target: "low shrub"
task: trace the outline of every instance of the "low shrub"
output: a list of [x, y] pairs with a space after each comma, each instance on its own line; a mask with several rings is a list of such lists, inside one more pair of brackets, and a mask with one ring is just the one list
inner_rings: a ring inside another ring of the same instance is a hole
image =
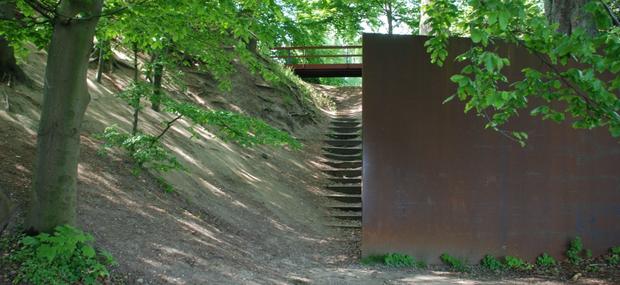
[[92, 245], [93, 237], [71, 226], [58, 226], [52, 235], [43, 233], [33, 237], [28, 236], [21, 239], [19, 248], [11, 257], [11, 261], [21, 266], [13, 283], [18, 284], [24, 282], [30, 284], [63, 285], [80, 284], [88, 285], [101, 284], [103, 279], [109, 276], [108, 267], [116, 263], [110, 254], [102, 251], [97, 252]]

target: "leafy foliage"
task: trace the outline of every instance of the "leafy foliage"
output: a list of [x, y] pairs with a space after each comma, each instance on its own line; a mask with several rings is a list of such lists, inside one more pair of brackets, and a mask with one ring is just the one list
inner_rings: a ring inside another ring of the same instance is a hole
[[618, 247], [612, 247], [610, 250], [610, 254], [607, 258], [607, 263], [608, 261], [609, 265], [614, 266], [620, 265], [620, 246]]
[[66, 225], [57, 227], [52, 235], [44, 233], [34, 237], [24, 237], [21, 241], [21, 247], [12, 257], [13, 261], [21, 265], [14, 283], [27, 282], [33, 284], [66, 285], [79, 283], [84, 285], [101, 284], [101, 279], [109, 276], [108, 266], [114, 265], [115, 261], [109, 253], [96, 251], [92, 246], [93, 237], [75, 228]]
[[425, 268], [426, 264], [420, 260], [416, 262], [414, 258], [408, 255], [399, 253], [390, 253], [383, 255], [372, 255], [362, 259], [361, 263], [365, 265], [371, 265], [380, 264], [396, 268], [412, 267], [421, 268]]
[[[473, 111], [487, 120], [487, 128], [501, 132], [523, 145], [527, 139], [523, 132], [503, 130], [502, 126], [519, 114], [519, 110], [532, 108], [531, 115], [558, 122], [570, 119], [574, 128], [587, 129], [602, 127], [607, 128], [613, 137], [620, 137], [620, 102], [615, 93], [620, 89], [620, 78], [616, 76], [605, 76], [605, 74], [617, 75], [620, 70], [620, 27], [613, 25], [605, 6], [609, 1], [590, 1], [586, 9], [594, 15], [598, 29], [593, 35], [578, 27], [568, 35], [556, 32], [558, 25], [549, 23], [543, 13], [539, 2], [527, 0], [508, 1], [500, 0], [471, 0], [457, 6], [453, 0], [432, 1], [428, 9], [430, 16], [429, 22], [432, 27], [431, 37], [426, 43], [432, 60], [441, 65], [447, 57], [448, 35], [468, 35], [472, 41], [472, 47], [463, 54], [456, 56], [456, 61], [465, 63], [465, 67], [451, 79], [458, 85], [456, 97], [466, 103], [465, 111]], [[511, 82], [503, 73], [503, 69], [510, 64], [510, 60], [497, 53], [496, 46], [500, 43], [508, 43], [523, 47], [540, 60], [540, 66], [526, 68], [522, 71], [523, 79]], [[529, 106], [532, 101], [543, 103], [538, 106]]]
[[443, 253], [440, 257], [441, 260], [444, 264], [457, 271], [467, 271], [466, 262], [462, 260], [452, 256], [446, 253]]
[[584, 257], [585, 256], [589, 258], [592, 254], [588, 251], [590, 250], [585, 250], [583, 244], [582, 239], [579, 237], [575, 237], [574, 239], [570, 241], [569, 246], [565, 254], [566, 254], [567, 257], [570, 263], [577, 265], [581, 263], [583, 261]]
[[498, 259], [493, 256], [489, 255], [485, 255], [481, 261], [481, 266], [490, 270], [495, 271], [501, 271], [504, 267], [504, 265]]
[[517, 257], [511, 256], [506, 256], [505, 258], [506, 266], [507, 268], [515, 270], [530, 270], [534, 267], [532, 265]]
[[258, 119], [227, 111], [208, 111], [194, 104], [185, 102], [179, 102], [169, 99], [164, 100], [165, 111], [180, 115], [201, 126], [213, 126], [217, 127], [217, 134], [223, 138], [237, 143], [243, 146], [264, 145], [283, 146], [287, 145], [295, 149], [301, 148], [301, 144], [287, 133], [273, 128], [263, 121]]
[[541, 254], [543, 255], [538, 256], [536, 260], [536, 264], [541, 267], [551, 267], [556, 265], [556, 260], [551, 256], [546, 253]]
[[141, 167], [145, 167], [164, 172], [174, 170], [180, 170], [184, 169], [175, 157], [167, 150], [163, 146], [154, 136], [139, 134], [133, 136], [120, 130], [115, 124], [105, 129], [103, 133], [98, 135], [98, 138], [104, 141], [103, 148], [104, 153], [109, 148], [118, 147], [128, 152], [130, 156], [139, 167], [136, 171]]

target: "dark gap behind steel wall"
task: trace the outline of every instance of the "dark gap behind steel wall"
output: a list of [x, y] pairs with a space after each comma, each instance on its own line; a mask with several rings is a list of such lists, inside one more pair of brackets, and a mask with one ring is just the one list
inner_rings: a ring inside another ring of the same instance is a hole
[[[452, 39], [449, 46], [450, 56], [442, 68], [432, 64], [424, 46], [427, 37], [366, 34], [363, 40], [363, 143], [364, 171], [362, 252], [364, 256], [392, 252], [406, 253], [430, 263], [439, 263], [439, 256], [444, 252], [476, 263], [487, 253], [497, 256], [514, 255], [533, 261], [540, 253], [547, 252], [561, 259], [570, 238], [581, 235], [586, 246], [597, 256], [620, 242], [620, 145], [603, 129], [589, 131], [572, 129], [569, 124], [559, 124], [531, 117], [527, 109], [509, 123], [508, 129], [528, 132], [530, 137], [527, 147], [523, 148], [496, 132], [484, 129], [485, 121], [473, 114], [464, 114], [464, 104], [460, 102], [441, 103], [456, 91], [456, 85], [448, 79], [463, 68], [452, 59], [472, 45], [468, 39]], [[499, 45], [500, 54], [510, 57], [511, 65], [504, 70], [509, 79], [520, 79], [523, 67], [542, 67], [540, 61], [523, 49], [508, 45]]]

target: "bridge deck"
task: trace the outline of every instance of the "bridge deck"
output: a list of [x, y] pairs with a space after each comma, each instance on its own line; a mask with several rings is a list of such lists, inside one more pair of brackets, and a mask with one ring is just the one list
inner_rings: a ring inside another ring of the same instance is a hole
[[286, 66], [291, 67], [298, 76], [303, 78], [322, 77], [362, 77], [362, 64], [291, 64]]

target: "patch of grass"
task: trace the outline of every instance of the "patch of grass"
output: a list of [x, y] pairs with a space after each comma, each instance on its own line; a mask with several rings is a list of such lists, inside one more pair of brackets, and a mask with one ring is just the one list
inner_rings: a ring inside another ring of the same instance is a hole
[[440, 257], [441, 261], [448, 266], [454, 270], [459, 271], [465, 271], [467, 270], [466, 263], [465, 261], [452, 256], [446, 253], [443, 253]]
[[507, 268], [515, 270], [529, 270], [533, 268], [533, 266], [532, 265], [517, 257], [511, 256], [506, 256], [505, 259], [506, 264]]
[[536, 264], [541, 267], [546, 268], [551, 267], [556, 265], [556, 260], [551, 256], [546, 253], [541, 254], [543, 255], [538, 256], [536, 260]]
[[374, 265], [385, 265], [390, 267], [399, 268], [411, 267], [416, 268], [426, 268], [426, 264], [421, 261], [417, 261], [412, 257], [408, 255], [399, 253], [391, 253], [383, 255], [371, 255], [361, 260], [361, 264], [369, 266]]
[[494, 271], [500, 271], [504, 269], [504, 264], [502, 264], [500, 260], [499, 260], [493, 256], [486, 254], [483, 258], [480, 263], [482, 267]]
[[103, 279], [109, 276], [108, 267], [114, 265], [115, 261], [108, 252], [97, 252], [91, 244], [94, 240], [92, 236], [70, 226], [58, 226], [52, 235], [43, 233], [33, 237], [27, 236], [20, 239], [20, 246], [10, 258], [12, 262], [20, 266], [14, 283], [40, 284], [57, 285], [80, 284], [89, 285], [102, 284]]

